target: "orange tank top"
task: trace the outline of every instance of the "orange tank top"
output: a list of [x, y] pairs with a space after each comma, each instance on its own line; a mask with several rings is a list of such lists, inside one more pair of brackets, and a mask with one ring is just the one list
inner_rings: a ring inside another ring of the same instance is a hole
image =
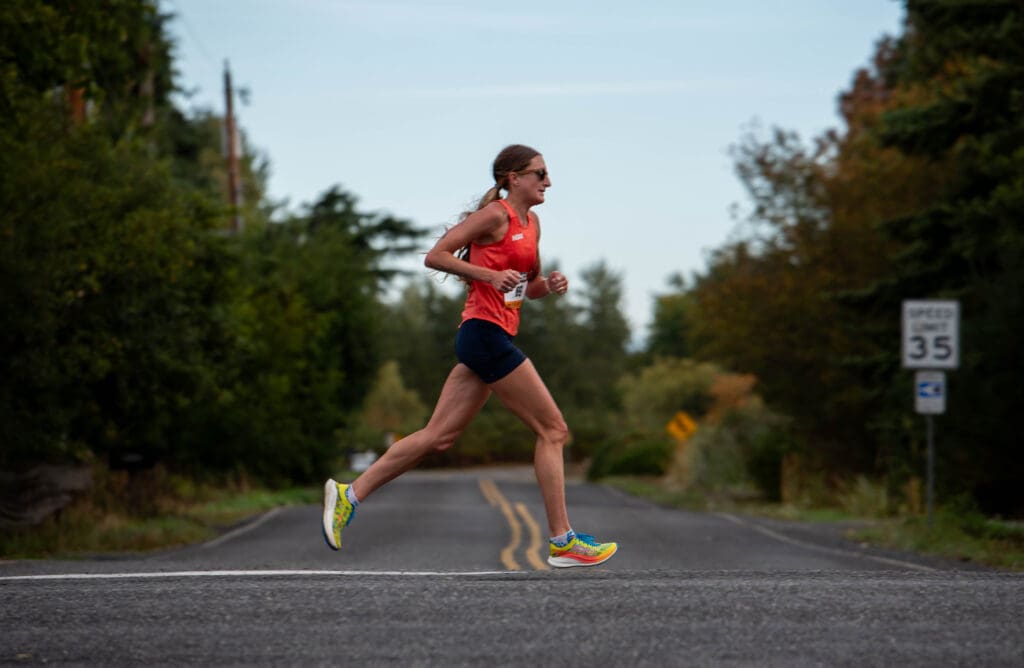
[[529, 276], [536, 266], [538, 245], [537, 226], [530, 217], [524, 227], [513, 209], [505, 200], [498, 199], [509, 215], [508, 229], [502, 241], [484, 245], [471, 242], [468, 261], [472, 264], [496, 270], [512, 269], [521, 272], [521, 279], [517, 287], [507, 293], [502, 293], [485, 281], [471, 281], [462, 316], [462, 322], [472, 319], [480, 319], [495, 323], [512, 336], [517, 334], [520, 318], [520, 308], [525, 297], [526, 287]]

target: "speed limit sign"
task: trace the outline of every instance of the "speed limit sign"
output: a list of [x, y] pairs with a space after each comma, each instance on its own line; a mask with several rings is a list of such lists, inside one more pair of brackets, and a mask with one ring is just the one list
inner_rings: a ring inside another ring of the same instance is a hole
[[912, 369], [957, 369], [959, 361], [959, 302], [947, 300], [905, 300], [902, 305], [902, 367]]

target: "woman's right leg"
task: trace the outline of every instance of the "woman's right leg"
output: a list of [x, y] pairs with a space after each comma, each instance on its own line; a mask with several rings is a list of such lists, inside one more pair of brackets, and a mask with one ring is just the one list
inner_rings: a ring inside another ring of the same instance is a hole
[[431, 418], [424, 428], [396, 442], [376, 461], [352, 483], [353, 491], [358, 499], [362, 501], [383, 485], [414, 467], [422, 458], [431, 452], [443, 450], [451, 446], [488, 399], [491, 391], [475, 372], [461, 363], [456, 365], [446, 380]]

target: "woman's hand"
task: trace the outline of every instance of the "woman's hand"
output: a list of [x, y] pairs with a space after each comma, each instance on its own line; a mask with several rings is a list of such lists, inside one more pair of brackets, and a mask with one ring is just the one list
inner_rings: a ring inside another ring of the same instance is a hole
[[563, 295], [567, 292], [568, 286], [568, 280], [560, 271], [552, 271], [545, 280], [547, 284], [549, 291], [559, 295]]
[[519, 284], [522, 279], [522, 273], [512, 269], [508, 269], [501, 271], [494, 271], [492, 276], [489, 280], [490, 285], [500, 292], [506, 293], [512, 290]]

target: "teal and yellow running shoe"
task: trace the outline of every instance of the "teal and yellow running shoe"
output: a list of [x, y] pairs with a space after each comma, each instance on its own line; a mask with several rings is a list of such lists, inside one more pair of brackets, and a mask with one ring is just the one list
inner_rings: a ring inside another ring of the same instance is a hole
[[605, 562], [617, 552], [617, 543], [599, 543], [593, 536], [585, 534], [576, 534], [566, 546], [557, 546], [549, 541], [549, 551], [548, 564], [557, 567], [593, 566]]
[[341, 548], [341, 530], [350, 523], [355, 514], [355, 509], [347, 497], [345, 492], [350, 485], [339, 483], [330, 478], [325, 484], [324, 490], [322, 526], [324, 539], [332, 549], [337, 550]]

